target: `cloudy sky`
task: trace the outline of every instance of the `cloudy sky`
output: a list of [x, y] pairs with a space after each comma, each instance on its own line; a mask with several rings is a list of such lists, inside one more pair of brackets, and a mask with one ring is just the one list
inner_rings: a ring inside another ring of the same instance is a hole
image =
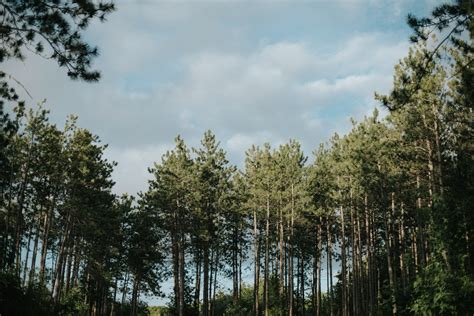
[[106, 157], [119, 163], [114, 174], [117, 193], [127, 192], [132, 193], [146, 189], [147, 170], [167, 149], [171, 149], [176, 135], [181, 134], [189, 145], [197, 146], [204, 131], [210, 129], [216, 134], [232, 163], [242, 166], [245, 150], [252, 144], [261, 144], [268, 141], [274, 146], [293, 138], [301, 142], [307, 155], [335, 132], [344, 133], [350, 129], [350, 117], [360, 119], [378, 105], [373, 99], [374, 91], [389, 92], [394, 64], [407, 53], [409, 30], [405, 22], [407, 13], [426, 15], [437, 1], [412, 0], [269, 1], [190, 1], [116, 0], [117, 11], [110, 16], [105, 24], [93, 23], [85, 35], [88, 41], [99, 46], [101, 55], [94, 63], [104, 76], [98, 84], [67, 81], [66, 73], [51, 61], [32, 56], [22, 63], [8, 63], [6, 69], [27, 87], [35, 101], [47, 99], [46, 106], [52, 110], [52, 121], [61, 126], [68, 114], [79, 114], [79, 125], [90, 129], [109, 145]]

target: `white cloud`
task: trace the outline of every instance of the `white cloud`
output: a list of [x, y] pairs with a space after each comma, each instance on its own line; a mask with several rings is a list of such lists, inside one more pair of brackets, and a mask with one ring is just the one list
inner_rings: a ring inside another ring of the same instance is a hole
[[152, 167], [155, 162], [160, 163], [163, 155], [174, 146], [170, 144], [162, 144], [157, 146], [153, 145], [138, 147], [116, 148], [112, 147], [107, 150], [106, 155], [107, 160], [119, 162], [118, 163], [114, 170], [113, 177], [116, 182], [116, 185], [114, 191], [118, 193], [129, 193], [134, 194], [139, 191], [145, 191], [148, 186], [147, 179], [151, 179], [148, 168]]
[[273, 147], [277, 147], [278, 145], [283, 143], [283, 140], [275, 137], [275, 135], [268, 131], [260, 131], [262, 132], [250, 133], [238, 133], [230, 137], [226, 142], [225, 146], [228, 150], [231, 155], [235, 156], [239, 156], [243, 159], [235, 162], [239, 167], [243, 166], [244, 158], [243, 154], [253, 145], [260, 146], [266, 143], [270, 143]]
[[332, 98], [336, 98], [341, 95], [347, 96], [350, 95], [355, 95], [365, 97], [377, 89], [385, 89], [390, 85], [392, 77], [390, 75], [382, 74], [367, 74], [363, 75], [351, 75], [331, 81], [326, 79], [322, 79], [306, 83], [301, 88], [301, 93], [308, 95], [313, 96], [315, 100], [322, 100], [327, 101]]
[[[158, 158], [176, 134], [182, 134], [191, 145], [197, 145], [204, 130], [210, 129], [217, 133], [227, 151], [232, 162], [241, 164], [246, 149], [253, 143], [268, 141], [275, 143], [292, 138], [300, 140], [308, 153], [333, 132], [341, 130], [341, 125], [348, 126], [347, 117], [352, 116], [363, 116], [367, 111], [367, 100], [371, 100], [374, 90], [387, 91], [391, 84], [392, 66], [406, 52], [407, 44], [389, 41], [386, 33], [358, 34], [347, 41], [334, 53], [329, 56], [320, 52], [308, 43], [284, 41], [260, 45], [250, 52], [221, 52], [213, 50], [191, 53], [185, 58], [180, 60], [181, 75], [162, 84], [158, 84], [142, 79], [133, 80], [130, 87], [122, 70], [104, 69], [107, 75], [99, 85], [94, 85], [65, 81], [62, 72], [48, 65], [47, 61], [32, 58], [32, 65], [14, 69], [26, 86], [33, 87], [35, 99], [51, 95], [53, 100], [48, 103], [56, 120], [61, 121], [69, 112], [80, 115], [80, 124], [91, 129], [110, 145], [110, 157], [120, 163], [114, 175], [118, 192], [125, 191], [134, 192], [146, 186], [147, 167]], [[337, 106], [343, 106], [345, 113], [325, 114]], [[140, 64], [134, 64], [129, 71], [140, 69]], [[30, 70], [43, 76], [29, 76]], [[55, 90], [62, 85], [63, 91]]]
[[[178, 133], [192, 146], [198, 145], [203, 132], [209, 128], [217, 134], [233, 163], [241, 164], [246, 149], [253, 143], [270, 142], [274, 145], [292, 138], [300, 140], [307, 154], [335, 131], [344, 131], [349, 116], [363, 116], [367, 111], [367, 104], [373, 105], [373, 90], [386, 91], [390, 87], [393, 65], [407, 50], [406, 40], [396, 33], [377, 31], [366, 32], [358, 30], [354, 23], [364, 16], [360, 2], [354, 1], [357, 10], [338, 11], [347, 2], [291, 5], [287, 3], [257, 3], [251, 6], [241, 2], [182, 2], [127, 1], [118, 3], [119, 10], [104, 24], [93, 24], [88, 39], [100, 45], [101, 56], [95, 62], [104, 75], [99, 84], [88, 84], [66, 80], [65, 73], [47, 60], [29, 56], [25, 64], [11, 63], [2, 65], [28, 87], [37, 101], [48, 97], [47, 106], [51, 107], [52, 120], [61, 124], [67, 115], [73, 113], [80, 116], [79, 124], [100, 135], [103, 142], [110, 144], [108, 156], [120, 163], [114, 175], [118, 191], [135, 192], [146, 187], [147, 169], [169, 145]], [[332, 26], [330, 12], [337, 12], [340, 23]], [[325, 42], [318, 37], [325, 32], [331, 33]]]

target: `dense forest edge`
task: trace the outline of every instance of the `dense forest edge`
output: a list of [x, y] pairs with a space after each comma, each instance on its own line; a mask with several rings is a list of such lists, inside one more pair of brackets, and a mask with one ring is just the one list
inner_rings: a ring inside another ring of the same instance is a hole
[[[374, 96], [387, 111], [385, 116], [376, 111], [359, 122], [352, 120], [352, 130], [345, 135], [336, 135], [316, 149], [309, 160], [296, 139], [274, 148], [268, 143], [247, 149], [243, 169], [230, 164], [214, 133], [205, 131], [200, 146], [190, 148], [182, 137], [176, 136], [175, 147], [148, 169], [151, 176], [147, 190], [136, 195], [114, 195], [112, 175], [116, 163], [104, 158], [107, 148], [93, 132], [79, 126], [79, 119], [72, 114], [61, 128], [50, 122], [46, 104], [28, 106], [14, 89], [28, 90], [11, 75], [0, 71], [0, 315], [331, 315], [474, 315], [474, 147], [473, 143], [474, 73], [474, 1], [460, 0], [436, 7], [428, 18], [407, 17], [413, 32], [409, 54], [395, 66], [392, 92]], [[22, 50], [27, 47], [39, 54], [50, 54], [73, 80], [98, 81], [101, 75], [90, 66], [98, 50], [83, 41], [80, 32], [94, 19], [102, 20], [115, 9], [113, 4], [91, 1], [63, 1], [5, 1], [0, 4], [0, 37], [0, 61], [24, 58]], [[147, 307], [148, 296], [165, 297], [164, 283], [172, 284], [167, 307]]]

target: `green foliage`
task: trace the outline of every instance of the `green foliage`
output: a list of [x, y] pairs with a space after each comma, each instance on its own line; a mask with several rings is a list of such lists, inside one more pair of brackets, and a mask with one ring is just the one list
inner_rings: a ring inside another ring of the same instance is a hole
[[85, 296], [81, 288], [76, 287], [67, 292], [65, 296], [61, 298], [60, 307], [56, 309], [59, 315], [70, 316], [75, 316], [88, 315], [88, 306], [84, 302], [84, 298]]
[[163, 306], [148, 306], [149, 316], [166, 316], [171, 315], [168, 308]]
[[3, 40], [0, 49], [0, 63], [10, 58], [25, 59], [24, 50], [28, 49], [47, 58], [55, 59], [60, 67], [65, 67], [68, 72], [68, 76], [74, 79], [79, 78], [89, 81], [99, 80], [99, 72], [90, 70], [92, 58], [98, 55], [97, 47], [90, 47], [82, 38], [81, 33], [89, 24], [95, 18], [103, 21], [108, 14], [114, 10], [114, 4], [105, 2], [69, 0], [55, 1], [51, 0], [45, 1], [38, 1], [34, 0], [20, 1], [7, 0], [0, 3], [0, 16], [2, 20], [0, 31]]
[[411, 307], [411, 311], [416, 314], [447, 315], [457, 315], [456, 308], [456, 292], [460, 289], [456, 287], [455, 277], [446, 272], [446, 267], [440, 262], [435, 261], [427, 266], [414, 282], [414, 298]]
[[11, 274], [2, 272], [0, 275], [0, 313], [3, 315], [49, 315], [54, 313], [53, 305], [46, 289], [40, 287], [22, 288], [20, 279]]

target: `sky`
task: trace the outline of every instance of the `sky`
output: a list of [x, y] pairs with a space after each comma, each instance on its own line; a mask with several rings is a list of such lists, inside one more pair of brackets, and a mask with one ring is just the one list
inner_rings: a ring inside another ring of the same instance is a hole
[[347, 133], [351, 127], [350, 118], [361, 119], [379, 105], [373, 98], [374, 92], [387, 93], [392, 85], [393, 67], [408, 52], [410, 31], [405, 22], [408, 12], [424, 17], [436, 5], [436, 1], [414, 0], [259, 1], [186, 1], [116, 0], [117, 11], [111, 14], [105, 23], [93, 22], [85, 34], [86, 41], [99, 46], [100, 55], [93, 65], [102, 72], [102, 79], [97, 84], [68, 80], [64, 69], [59, 69], [53, 61], [30, 55], [24, 62], [11, 61], [1, 66], [26, 86], [33, 98], [22, 95], [29, 105], [47, 99], [45, 106], [51, 110], [51, 120], [62, 127], [68, 114], [79, 115], [79, 125], [89, 129], [109, 145], [105, 155], [118, 163], [113, 175], [116, 185], [114, 191], [119, 194], [126, 192], [133, 194], [147, 188], [148, 168], [160, 160], [165, 151], [173, 148], [175, 136], [180, 134], [190, 146], [198, 146], [204, 132], [209, 129], [215, 133], [232, 164], [242, 167], [246, 150], [253, 144], [271, 143], [273, 148], [293, 138], [300, 141], [305, 152], [310, 157], [313, 150], [336, 133]]

